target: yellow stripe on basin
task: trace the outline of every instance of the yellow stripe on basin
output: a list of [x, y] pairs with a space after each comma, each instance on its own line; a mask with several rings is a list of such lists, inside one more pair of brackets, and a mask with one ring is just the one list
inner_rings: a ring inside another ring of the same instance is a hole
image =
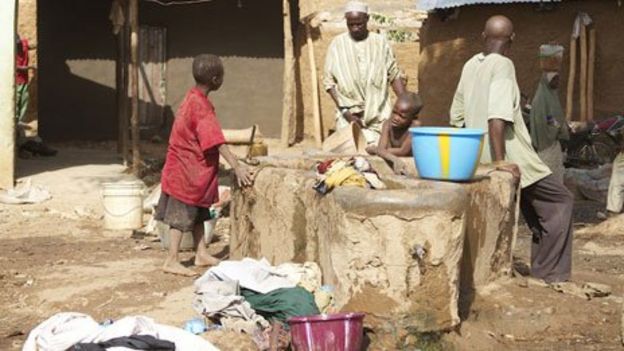
[[448, 178], [450, 173], [450, 156], [451, 140], [450, 135], [439, 135], [438, 137], [440, 157], [440, 161], [442, 176], [442, 178]]

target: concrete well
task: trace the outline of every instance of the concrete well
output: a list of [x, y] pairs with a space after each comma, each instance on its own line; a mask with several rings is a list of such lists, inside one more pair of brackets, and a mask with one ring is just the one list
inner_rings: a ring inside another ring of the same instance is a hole
[[253, 188], [234, 190], [231, 217], [231, 257], [236, 260], [245, 257], [265, 257], [273, 263], [315, 261], [322, 269], [324, 283], [335, 286], [336, 307], [345, 311], [362, 311], [367, 313], [367, 323], [377, 329], [396, 334], [398, 330], [425, 332], [447, 330], [460, 323], [460, 296], [468, 305], [473, 291], [511, 271], [511, 250], [515, 236], [518, 211], [514, 184], [510, 174], [479, 169], [477, 180], [469, 183], [436, 182], [418, 179], [415, 173], [408, 177], [395, 176], [387, 165], [379, 158], [369, 158], [374, 168], [389, 188], [385, 190], [373, 190], [350, 187], [339, 187], [323, 197], [313, 190], [315, 158], [286, 158], [262, 157]]

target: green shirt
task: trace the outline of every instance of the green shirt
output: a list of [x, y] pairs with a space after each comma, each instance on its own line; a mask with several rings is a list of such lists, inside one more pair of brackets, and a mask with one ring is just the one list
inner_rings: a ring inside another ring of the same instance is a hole
[[[520, 91], [517, 84], [514, 65], [510, 59], [498, 54], [485, 55], [481, 53], [471, 58], [464, 66], [450, 112], [450, 124], [456, 127], [479, 128], [488, 131], [488, 120], [493, 119], [501, 119], [506, 122], [505, 137], [505, 160], [517, 164], [521, 172], [521, 187], [524, 188], [542, 179], [551, 174], [549, 169], [541, 160], [531, 145], [531, 139], [522, 116], [520, 102]], [[484, 151], [481, 159], [481, 163], [490, 163], [494, 152], [490, 147], [488, 135], [484, 138]]]

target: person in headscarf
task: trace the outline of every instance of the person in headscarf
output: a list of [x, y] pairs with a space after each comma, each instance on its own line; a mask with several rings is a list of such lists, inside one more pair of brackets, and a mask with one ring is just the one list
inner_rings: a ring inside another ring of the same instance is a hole
[[549, 167], [553, 174], [559, 181], [563, 182], [564, 172], [564, 156], [562, 150], [561, 141], [569, 141], [569, 133], [564, 112], [560, 102], [558, 94], [559, 78], [559, 72], [548, 72], [543, 73], [531, 105], [531, 109], [529, 121], [531, 139], [533, 146], [544, 163]]
[[323, 83], [325, 91], [329, 93], [337, 108], [336, 121], [336, 129], [346, 128], [353, 122], [360, 126], [368, 144], [377, 144], [380, 137], [383, 122], [389, 118], [392, 111], [392, 107], [389, 96], [389, 89], [391, 85], [397, 97], [405, 92], [405, 85], [390, 45], [383, 35], [369, 32], [367, 26], [369, 18], [367, 5], [361, 2], [352, 1], [347, 4], [345, 11], [345, 16], [348, 32], [341, 34], [334, 38], [330, 45], [326, 56]]

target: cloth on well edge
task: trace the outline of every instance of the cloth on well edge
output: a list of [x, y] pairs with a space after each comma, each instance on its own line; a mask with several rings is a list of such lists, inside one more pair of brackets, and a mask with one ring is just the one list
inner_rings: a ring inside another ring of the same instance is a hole
[[292, 288], [278, 289], [266, 294], [260, 294], [250, 290], [242, 289], [241, 293], [249, 303], [254, 310], [268, 320], [278, 320], [284, 323], [290, 318], [300, 316], [316, 315], [320, 313], [317, 306], [313, 295], [308, 291], [301, 287]]

